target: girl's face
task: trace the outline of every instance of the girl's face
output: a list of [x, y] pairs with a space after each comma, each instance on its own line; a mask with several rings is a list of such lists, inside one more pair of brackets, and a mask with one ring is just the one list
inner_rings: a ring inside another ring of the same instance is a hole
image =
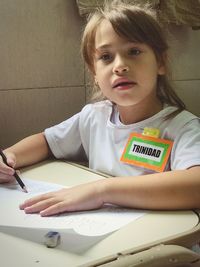
[[109, 21], [103, 20], [97, 30], [95, 41], [95, 54], [94, 59], [95, 75], [95, 79], [105, 96], [111, 101], [115, 103], [120, 107], [124, 107], [133, 106], [144, 101], [148, 104], [148, 102], [152, 104], [152, 100], [158, 101], [156, 96], [157, 76], [159, 74], [161, 75], [165, 73], [164, 67], [159, 65], [152, 49], [147, 44], [130, 42], [128, 40], [124, 39], [117, 35]]

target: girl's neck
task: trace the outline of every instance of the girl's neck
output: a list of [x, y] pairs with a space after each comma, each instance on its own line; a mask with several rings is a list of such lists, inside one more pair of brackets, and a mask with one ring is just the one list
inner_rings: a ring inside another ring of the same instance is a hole
[[131, 106], [123, 107], [125, 106], [118, 106], [117, 104], [117, 108], [119, 112], [120, 120], [122, 123], [126, 125], [136, 123], [149, 118], [156, 114], [157, 113], [162, 110], [163, 106], [159, 99], [156, 98], [156, 100], [152, 101], [152, 103], [145, 103], [145, 100], [143, 103], [139, 103], [135, 105]]

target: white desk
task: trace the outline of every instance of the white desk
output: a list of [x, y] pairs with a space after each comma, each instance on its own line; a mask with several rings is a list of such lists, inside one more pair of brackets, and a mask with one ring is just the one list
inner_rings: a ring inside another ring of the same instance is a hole
[[[150, 247], [160, 244], [177, 244], [190, 247], [195, 241], [200, 239], [199, 221], [199, 217], [194, 211], [182, 211], [176, 212], [171, 211], [165, 212], [150, 212], [134, 222], [113, 233], [83, 253], [81, 254], [74, 254], [67, 251], [63, 251], [58, 249], [51, 249], [39, 244], [18, 238], [4, 233], [0, 233], [0, 259], [2, 267], [37, 267], [47, 267], [86, 266], [92, 266], [91, 263], [99, 263], [109, 259], [111, 260], [117, 258], [117, 254], [122, 252], [125, 254], [131, 253], [133, 254], [144, 250]], [[101, 179], [102, 175], [94, 173], [89, 170], [70, 163], [55, 161], [48, 161], [26, 169], [22, 171], [22, 176], [28, 178], [58, 183], [69, 186], [87, 182], [96, 179]]]

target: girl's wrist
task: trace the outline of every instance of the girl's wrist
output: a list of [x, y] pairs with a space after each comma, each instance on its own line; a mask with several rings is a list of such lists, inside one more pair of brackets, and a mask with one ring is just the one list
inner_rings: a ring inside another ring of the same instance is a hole
[[111, 203], [110, 200], [111, 202], [110, 198], [112, 186], [113, 180], [115, 178], [107, 178], [105, 179], [100, 180], [96, 183], [97, 189], [97, 193], [100, 200], [103, 204], [106, 203]]

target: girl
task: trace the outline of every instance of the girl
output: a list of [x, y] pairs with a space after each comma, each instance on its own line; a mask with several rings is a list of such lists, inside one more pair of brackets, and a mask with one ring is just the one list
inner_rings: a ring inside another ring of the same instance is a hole
[[104, 10], [97, 10], [91, 17], [84, 31], [82, 42], [82, 50], [83, 56], [93, 76], [98, 89], [95, 97], [102, 100], [95, 103], [86, 105], [81, 112], [60, 124], [45, 130], [45, 132], [28, 137], [4, 151], [7, 156], [9, 167], [0, 162], [0, 176], [1, 182], [11, 181], [15, 168], [29, 165], [48, 158], [52, 154], [57, 158], [63, 158], [71, 160], [81, 156], [88, 159], [90, 168], [116, 177], [108, 178], [67, 189], [45, 194], [28, 200], [19, 207], [27, 213], [33, 213], [37, 212], [44, 216], [70, 211], [88, 210], [100, 208], [105, 202], [128, 207], [144, 209], [187, 209], [200, 208], [200, 129], [199, 118], [184, 110], [184, 105], [172, 89], [167, 78], [167, 53], [168, 47], [160, 26], [152, 13], [148, 9], [133, 5], [121, 4], [107, 4]]

